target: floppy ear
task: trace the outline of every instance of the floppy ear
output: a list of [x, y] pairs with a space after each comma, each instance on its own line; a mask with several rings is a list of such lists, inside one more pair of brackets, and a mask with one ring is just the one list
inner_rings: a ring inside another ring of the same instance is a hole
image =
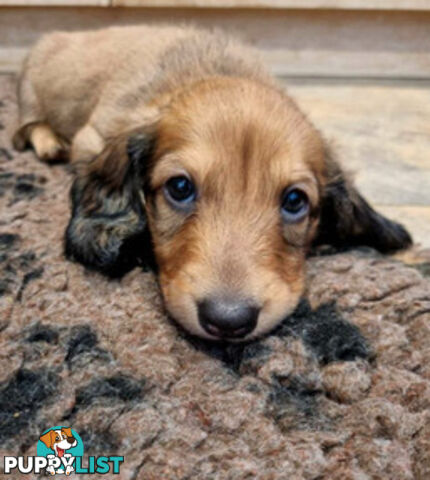
[[65, 252], [67, 257], [110, 276], [115, 277], [121, 276], [138, 264], [153, 266], [151, 243], [145, 214], [144, 183], [146, 164], [149, 160], [152, 152], [152, 141], [148, 133], [133, 131], [111, 141], [99, 156], [86, 165], [78, 166], [77, 177], [71, 189], [72, 217], [67, 228], [65, 238]]
[[388, 219], [375, 211], [357, 190], [350, 179], [348, 179], [338, 164], [328, 155], [326, 161], [326, 170], [328, 181], [323, 193], [319, 229], [313, 245], [329, 244], [336, 247], [345, 248], [356, 246], [370, 246], [381, 252], [388, 252], [406, 248], [412, 244], [412, 239], [410, 235], [402, 225]]
[[53, 443], [54, 445], [55, 436], [55, 432], [51, 430], [50, 430], [39, 438], [45, 445], [48, 448], [52, 448]]

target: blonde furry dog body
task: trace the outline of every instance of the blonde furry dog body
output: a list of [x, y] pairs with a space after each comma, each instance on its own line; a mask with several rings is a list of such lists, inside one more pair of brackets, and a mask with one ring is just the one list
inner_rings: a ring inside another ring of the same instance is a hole
[[154, 121], [164, 100], [163, 95], [169, 95], [188, 84], [213, 76], [224, 75], [258, 79], [270, 83], [271, 79], [264, 71], [254, 52], [230, 39], [220, 32], [211, 33], [190, 27], [158, 26], [135, 26], [131, 27], [112, 27], [105, 30], [73, 33], [56, 32], [45, 37], [35, 46], [25, 64], [19, 85], [20, 111], [20, 125], [14, 140], [15, 148], [22, 149], [29, 140], [33, 145], [39, 158], [53, 161], [60, 151], [70, 147], [71, 160], [83, 161], [90, 160], [103, 149], [107, 141], [123, 131]]
[[220, 32], [208, 32], [190, 27], [119, 27], [83, 33], [54, 33], [40, 40], [25, 63], [19, 86], [20, 123], [13, 141], [18, 150], [30, 144], [39, 158], [49, 161], [62, 157], [70, 158], [77, 172], [72, 191], [72, 215], [65, 237], [66, 256], [109, 275], [121, 275], [138, 263], [145, 263], [148, 251], [154, 254], [159, 281], [168, 312], [191, 333], [214, 340], [248, 340], [268, 332], [294, 310], [305, 288], [305, 258], [311, 247], [322, 243], [344, 248], [356, 245], [369, 245], [383, 252], [406, 247], [412, 241], [404, 228], [373, 211], [329, 153], [319, 133], [264, 68], [256, 53]]

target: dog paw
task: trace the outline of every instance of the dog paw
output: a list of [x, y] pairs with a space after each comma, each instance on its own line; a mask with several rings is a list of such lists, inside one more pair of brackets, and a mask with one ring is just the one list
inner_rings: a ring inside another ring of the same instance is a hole
[[47, 138], [43, 143], [40, 143], [37, 147], [35, 144], [35, 150], [38, 158], [46, 162], [63, 161], [67, 160], [68, 156], [68, 150], [63, 142], [55, 138]]
[[38, 158], [45, 162], [64, 161], [68, 159], [68, 147], [66, 143], [55, 134], [49, 126], [45, 125], [39, 125], [34, 127], [33, 131], [31, 133], [31, 142]]

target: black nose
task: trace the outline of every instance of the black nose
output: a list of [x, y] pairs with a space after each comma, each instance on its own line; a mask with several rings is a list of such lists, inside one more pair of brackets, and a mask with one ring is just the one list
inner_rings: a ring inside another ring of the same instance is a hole
[[253, 330], [256, 326], [260, 308], [251, 303], [244, 301], [238, 301], [215, 299], [206, 299], [198, 304], [198, 311], [200, 324], [207, 332], [214, 336], [222, 338], [237, 338], [244, 337]]

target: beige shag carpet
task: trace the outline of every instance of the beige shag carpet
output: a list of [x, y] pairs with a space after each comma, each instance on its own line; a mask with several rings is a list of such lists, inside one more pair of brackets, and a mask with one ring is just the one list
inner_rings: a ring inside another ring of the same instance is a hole
[[62, 251], [62, 236], [69, 217], [68, 190], [72, 179], [64, 166], [47, 166], [37, 161], [31, 151], [20, 155], [12, 150], [9, 139], [16, 117], [15, 81], [4, 75], [0, 80], [0, 453], [35, 455], [37, 439], [44, 429], [57, 425], [71, 426], [81, 435], [88, 455], [122, 454], [125, 458], [119, 478], [148, 480], [191, 479], [385, 480], [430, 479], [430, 284], [427, 263], [412, 267], [365, 250], [310, 258], [308, 299], [275, 333], [253, 344], [229, 347], [214, 345], [186, 337], [165, 315], [153, 273], [134, 270], [119, 281], [112, 281], [65, 260]]

